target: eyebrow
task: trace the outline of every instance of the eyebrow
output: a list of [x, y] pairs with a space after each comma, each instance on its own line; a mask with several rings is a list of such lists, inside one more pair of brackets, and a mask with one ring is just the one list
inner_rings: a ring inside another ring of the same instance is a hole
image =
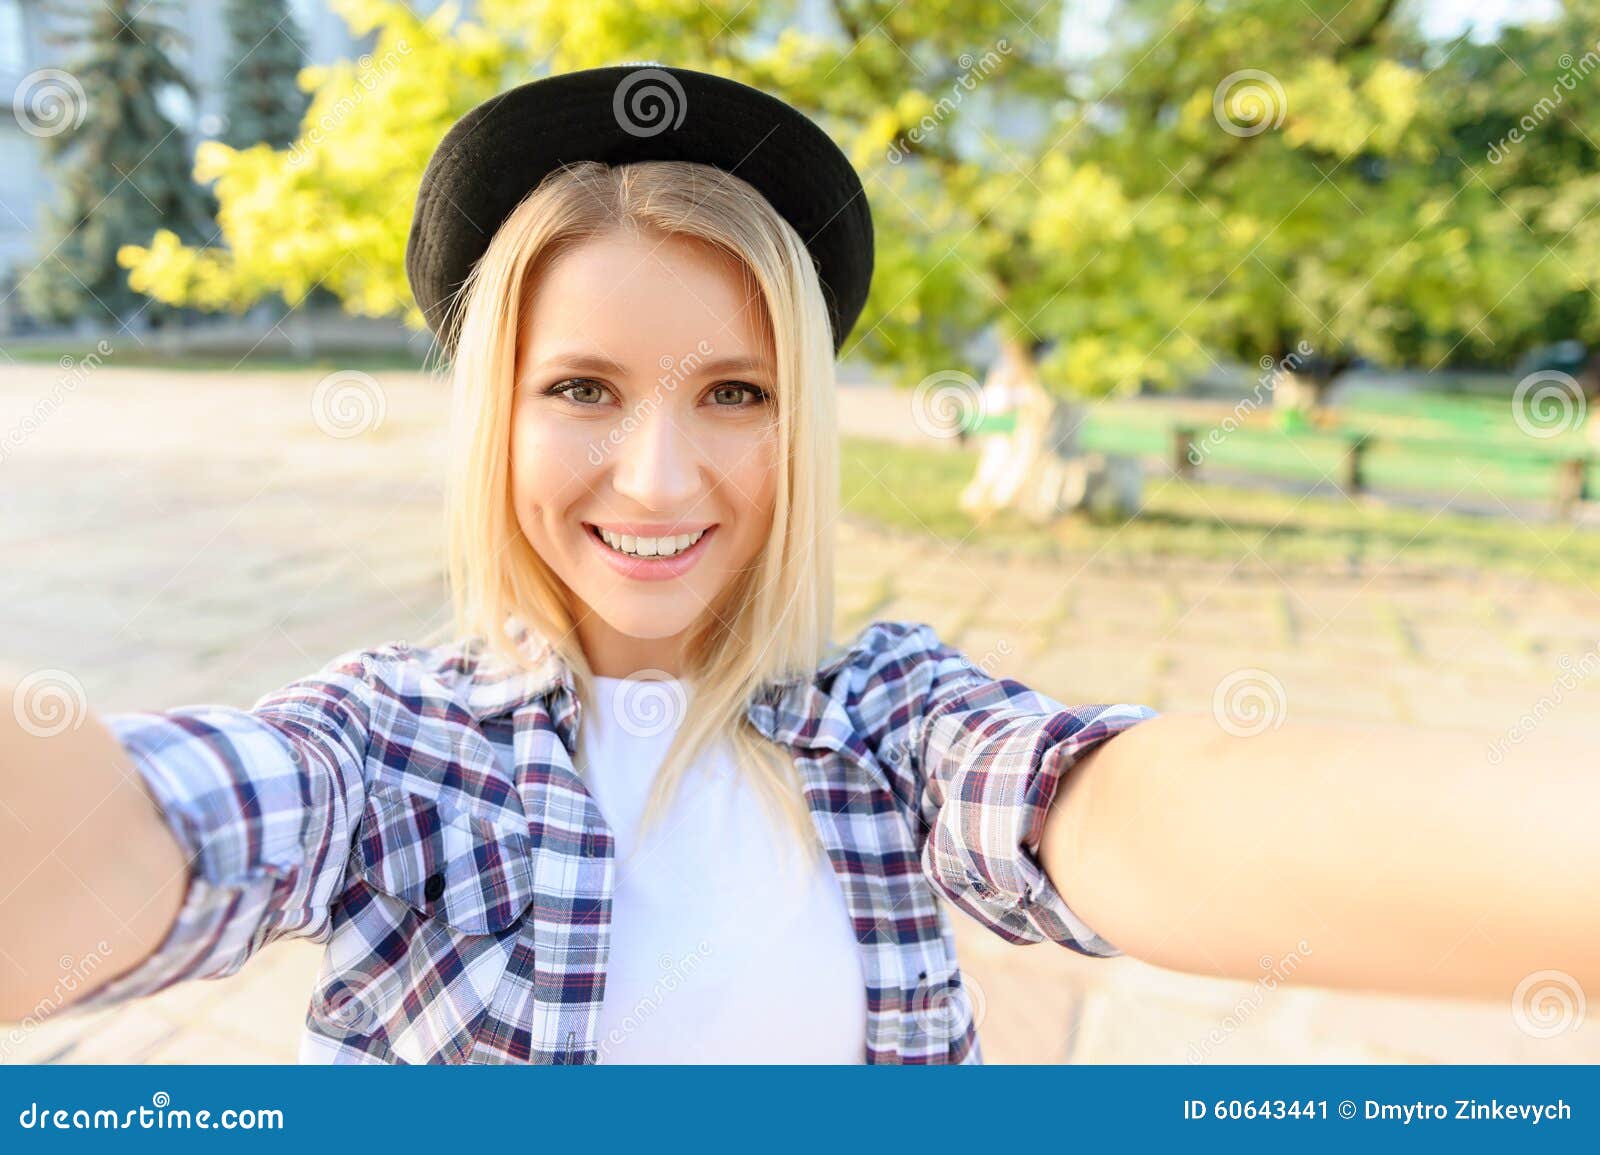
[[[536, 374], [558, 367], [570, 370], [605, 374], [622, 377], [628, 375], [627, 367], [603, 354], [575, 353], [555, 355], [542, 362], [531, 371]], [[766, 360], [760, 357], [740, 355], [692, 362], [693, 372], [702, 375], [748, 372], [757, 372], [770, 375], [771, 369]], [[654, 372], [671, 371], [677, 363], [669, 366], [653, 365]], [[691, 362], [687, 356], [683, 362]]]

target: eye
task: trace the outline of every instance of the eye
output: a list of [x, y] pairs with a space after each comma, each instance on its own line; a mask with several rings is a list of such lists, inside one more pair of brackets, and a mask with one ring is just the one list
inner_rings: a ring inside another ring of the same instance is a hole
[[713, 387], [709, 394], [714, 405], [718, 407], [742, 407], [748, 399], [751, 406], [765, 402], [768, 398], [766, 391], [755, 385], [743, 382], [726, 382]]
[[604, 400], [606, 388], [598, 382], [591, 379], [578, 378], [559, 382], [549, 387], [545, 392], [551, 396], [564, 396], [572, 403], [583, 406], [593, 406]]

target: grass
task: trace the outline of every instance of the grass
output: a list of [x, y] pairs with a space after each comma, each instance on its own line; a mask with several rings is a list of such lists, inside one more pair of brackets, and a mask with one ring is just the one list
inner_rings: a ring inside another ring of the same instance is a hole
[[998, 514], [980, 527], [958, 508], [958, 496], [977, 466], [972, 450], [933, 449], [848, 437], [843, 442], [842, 498], [846, 514], [883, 526], [927, 533], [945, 539], [1034, 556], [1064, 558], [1092, 555], [1126, 559], [1179, 558], [1234, 562], [1253, 556], [1281, 573], [1295, 568], [1471, 572], [1490, 571], [1535, 577], [1577, 586], [1600, 586], [1600, 534], [1561, 525], [1527, 525], [1508, 518], [1486, 518], [1394, 508], [1342, 498], [1307, 497], [1158, 478], [1146, 483], [1144, 511], [1126, 524], [1097, 524], [1078, 515], [1038, 527], [1011, 513]]
[[[1270, 407], [1242, 414], [1235, 429], [1233, 405], [1185, 400], [1107, 401], [1093, 407], [1080, 433], [1085, 448], [1132, 455], [1170, 457], [1172, 427], [1180, 423], [1194, 429], [1206, 465], [1268, 476], [1312, 481], [1338, 470], [1352, 436], [1363, 433], [1370, 438], [1364, 464], [1367, 483], [1375, 489], [1534, 501], [1550, 500], [1555, 492], [1557, 462], [1590, 452], [1577, 425], [1548, 438], [1534, 437], [1518, 426], [1510, 399], [1363, 390], [1330, 412], [1334, 427], [1291, 433], [1279, 428]], [[1589, 466], [1591, 491], [1600, 492], [1600, 459]]]

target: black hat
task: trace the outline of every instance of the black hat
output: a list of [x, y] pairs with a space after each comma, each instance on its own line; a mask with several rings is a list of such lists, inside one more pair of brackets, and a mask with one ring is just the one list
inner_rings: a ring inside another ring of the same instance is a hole
[[615, 165], [648, 160], [680, 160], [704, 163], [731, 172], [758, 190], [796, 231], [814, 258], [833, 327], [836, 354], [864, 306], [873, 268], [873, 231], [868, 203], [858, 175], [840, 149], [820, 127], [790, 105], [758, 89], [716, 75], [647, 62], [571, 72], [530, 82], [496, 96], [469, 111], [443, 136], [422, 177], [407, 245], [406, 268], [412, 290], [430, 328], [448, 339], [447, 319], [468, 274], [507, 215], [546, 175], [565, 164], [589, 160]]

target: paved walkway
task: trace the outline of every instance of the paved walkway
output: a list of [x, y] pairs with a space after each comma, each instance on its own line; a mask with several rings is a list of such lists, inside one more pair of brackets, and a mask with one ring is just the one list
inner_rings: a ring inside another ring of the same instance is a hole
[[[422, 636], [443, 619], [439, 510], [445, 392], [410, 375], [378, 375], [384, 418], [361, 436], [333, 437], [323, 430], [360, 417], [314, 418], [315, 376], [160, 374], [105, 366], [66, 389], [56, 367], [0, 370], [0, 663], [8, 680], [46, 665], [72, 671], [99, 713], [209, 701], [244, 705], [348, 648]], [[926, 620], [980, 663], [1067, 700], [1134, 700], [1163, 709], [1210, 709], [1218, 686], [1242, 669], [1268, 672], [1290, 717], [1382, 718], [1421, 724], [1509, 727], [1553, 691], [1561, 655], [1582, 656], [1600, 643], [1600, 598], [1506, 579], [1424, 581], [1392, 575], [1282, 579], [1255, 566], [1116, 563], [1087, 556], [1053, 567], [845, 523], [840, 537], [841, 630], [880, 617]], [[1127, 960], [1091, 960], [1051, 946], [1012, 947], [960, 917], [962, 957], [980, 1002], [984, 1043], [991, 1062], [1600, 1061], [1600, 1024], [1543, 1038], [1518, 1026], [1509, 1004], [1379, 997], [1197, 978]], [[184, 986], [140, 1004], [0, 1034], [4, 1061], [292, 1062], [319, 948], [291, 942], [269, 948], [234, 979]], [[1543, 724], [1579, 732], [1600, 705], [1600, 685], [1583, 684]]]

